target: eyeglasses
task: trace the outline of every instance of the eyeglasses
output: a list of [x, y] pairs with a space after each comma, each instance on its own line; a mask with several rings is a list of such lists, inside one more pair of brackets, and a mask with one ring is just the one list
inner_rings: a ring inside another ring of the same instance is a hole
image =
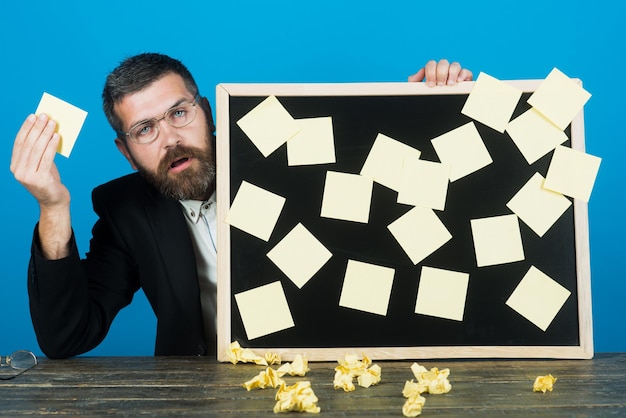
[[165, 120], [171, 126], [175, 128], [181, 128], [190, 124], [195, 118], [197, 112], [196, 107], [198, 97], [197, 95], [192, 103], [183, 103], [172, 108], [165, 112], [161, 118], [156, 118], [141, 122], [135, 125], [127, 132], [119, 132], [131, 138], [129, 139], [138, 144], [148, 144], [156, 140], [158, 136], [160, 128], [160, 121]]
[[14, 378], [24, 373], [32, 368], [37, 365], [37, 359], [35, 355], [31, 352], [26, 350], [19, 350], [8, 356], [0, 356], [0, 370], [5, 367], [11, 367], [11, 368], [19, 371], [18, 373], [10, 376], [4, 376], [0, 375], [0, 380], [9, 380]]

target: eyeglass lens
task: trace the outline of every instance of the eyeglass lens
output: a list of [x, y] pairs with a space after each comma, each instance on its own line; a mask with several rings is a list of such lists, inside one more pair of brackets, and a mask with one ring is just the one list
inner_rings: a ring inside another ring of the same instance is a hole
[[37, 361], [35, 356], [32, 352], [24, 350], [18, 350], [12, 354], [9, 358], [9, 365], [15, 369], [27, 369], [37, 364]]
[[171, 126], [177, 128], [183, 127], [189, 124], [194, 120], [196, 112], [195, 103], [187, 103], [171, 109], [164, 114], [163, 118], [150, 120], [133, 127], [129, 133], [132, 140], [139, 143], [145, 143], [150, 142], [157, 137], [159, 129], [159, 120], [164, 119]]
[[31, 352], [26, 350], [19, 350], [8, 356], [4, 357], [0, 356], [0, 366], [10, 366], [11, 368], [19, 371], [19, 373], [12, 375], [8, 376], [4, 376], [0, 375], [0, 380], [9, 380], [14, 378], [20, 375], [33, 367], [37, 364], [37, 359], [35, 355]]

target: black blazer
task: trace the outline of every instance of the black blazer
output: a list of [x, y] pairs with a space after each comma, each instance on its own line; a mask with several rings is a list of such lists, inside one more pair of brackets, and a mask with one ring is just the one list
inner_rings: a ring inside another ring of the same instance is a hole
[[92, 193], [93, 207], [99, 218], [93, 228], [89, 251], [81, 261], [74, 237], [71, 243], [71, 255], [65, 259], [53, 261], [43, 259], [35, 230], [28, 276], [28, 285], [31, 315], [40, 348], [49, 358], [64, 358], [84, 353], [97, 346], [105, 337], [116, 314], [131, 302], [135, 292], [142, 287], [157, 317], [155, 355], [198, 355], [215, 354], [216, 340], [205, 341], [196, 263], [190, 235], [179, 202], [166, 198], [152, 187], [139, 174], [133, 173], [97, 187]]

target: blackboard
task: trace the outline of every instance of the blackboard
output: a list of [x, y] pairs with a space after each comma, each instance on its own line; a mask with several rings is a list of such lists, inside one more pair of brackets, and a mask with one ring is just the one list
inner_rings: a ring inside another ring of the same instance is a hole
[[[320, 217], [320, 208], [327, 170], [358, 174], [379, 132], [420, 150], [424, 160], [439, 161], [430, 140], [473, 120], [460, 113], [474, 83], [467, 81], [456, 86], [429, 88], [422, 83], [291, 84], [222, 84], [217, 87], [218, 314], [218, 360], [226, 361], [227, 346], [234, 340], [258, 353], [278, 352], [286, 359], [302, 353], [312, 361], [337, 360], [349, 352], [364, 353], [375, 359], [459, 358], [589, 358], [593, 356], [587, 204], [577, 199], [542, 238], [521, 222], [520, 227], [525, 253], [524, 261], [477, 268], [470, 227], [470, 219], [511, 214], [505, 204], [535, 171], [545, 176], [551, 159], [551, 152], [530, 165], [507, 134], [473, 121], [494, 161], [482, 169], [449, 185], [445, 210], [437, 213], [454, 238], [415, 266], [405, 254], [386, 227], [412, 207], [397, 203], [397, 192], [374, 182], [369, 222], [365, 224]], [[336, 157], [336, 163], [305, 166], [288, 166], [285, 145], [264, 158], [236, 122], [269, 96], [275, 96], [293, 118], [332, 117]], [[431, 266], [470, 273], [463, 321], [455, 321], [414, 313], [420, 267]], [[268, 258], [266, 253], [298, 223], [304, 224], [332, 253], [332, 257], [302, 289], [294, 285]], [[396, 269], [387, 314], [379, 315], [343, 307], [338, 304], [348, 258]], [[545, 332], [504, 304], [531, 265], [540, 269], [572, 293]], [[296, 326], [277, 332], [248, 340], [234, 295], [277, 280], [281, 282]], [[242, 180], [249, 182], [286, 198], [286, 203], [268, 242], [261, 240], [224, 222]], [[565, 131], [569, 139], [563, 144], [584, 152], [584, 128], [582, 110]], [[523, 91], [512, 119], [531, 107], [526, 101], [541, 80], [513, 80], [508, 82]]]

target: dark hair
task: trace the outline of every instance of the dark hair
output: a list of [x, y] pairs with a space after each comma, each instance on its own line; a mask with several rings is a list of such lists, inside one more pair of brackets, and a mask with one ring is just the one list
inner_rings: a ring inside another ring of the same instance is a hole
[[153, 53], [143, 53], [124, 59], [107, 77], [102, 95], [104, 113], [111, 127], [119, 134], [123, 129], [122, 122], [114, 110], [114, 105], [122, 101], [127, 95], [138, 92], [164, 76], [172, 73], [180, 75], [183, 79], [188, 90], [195, 97], [198, 93], [198, 87], [190, 72], [180, 61], [163, 54]]

